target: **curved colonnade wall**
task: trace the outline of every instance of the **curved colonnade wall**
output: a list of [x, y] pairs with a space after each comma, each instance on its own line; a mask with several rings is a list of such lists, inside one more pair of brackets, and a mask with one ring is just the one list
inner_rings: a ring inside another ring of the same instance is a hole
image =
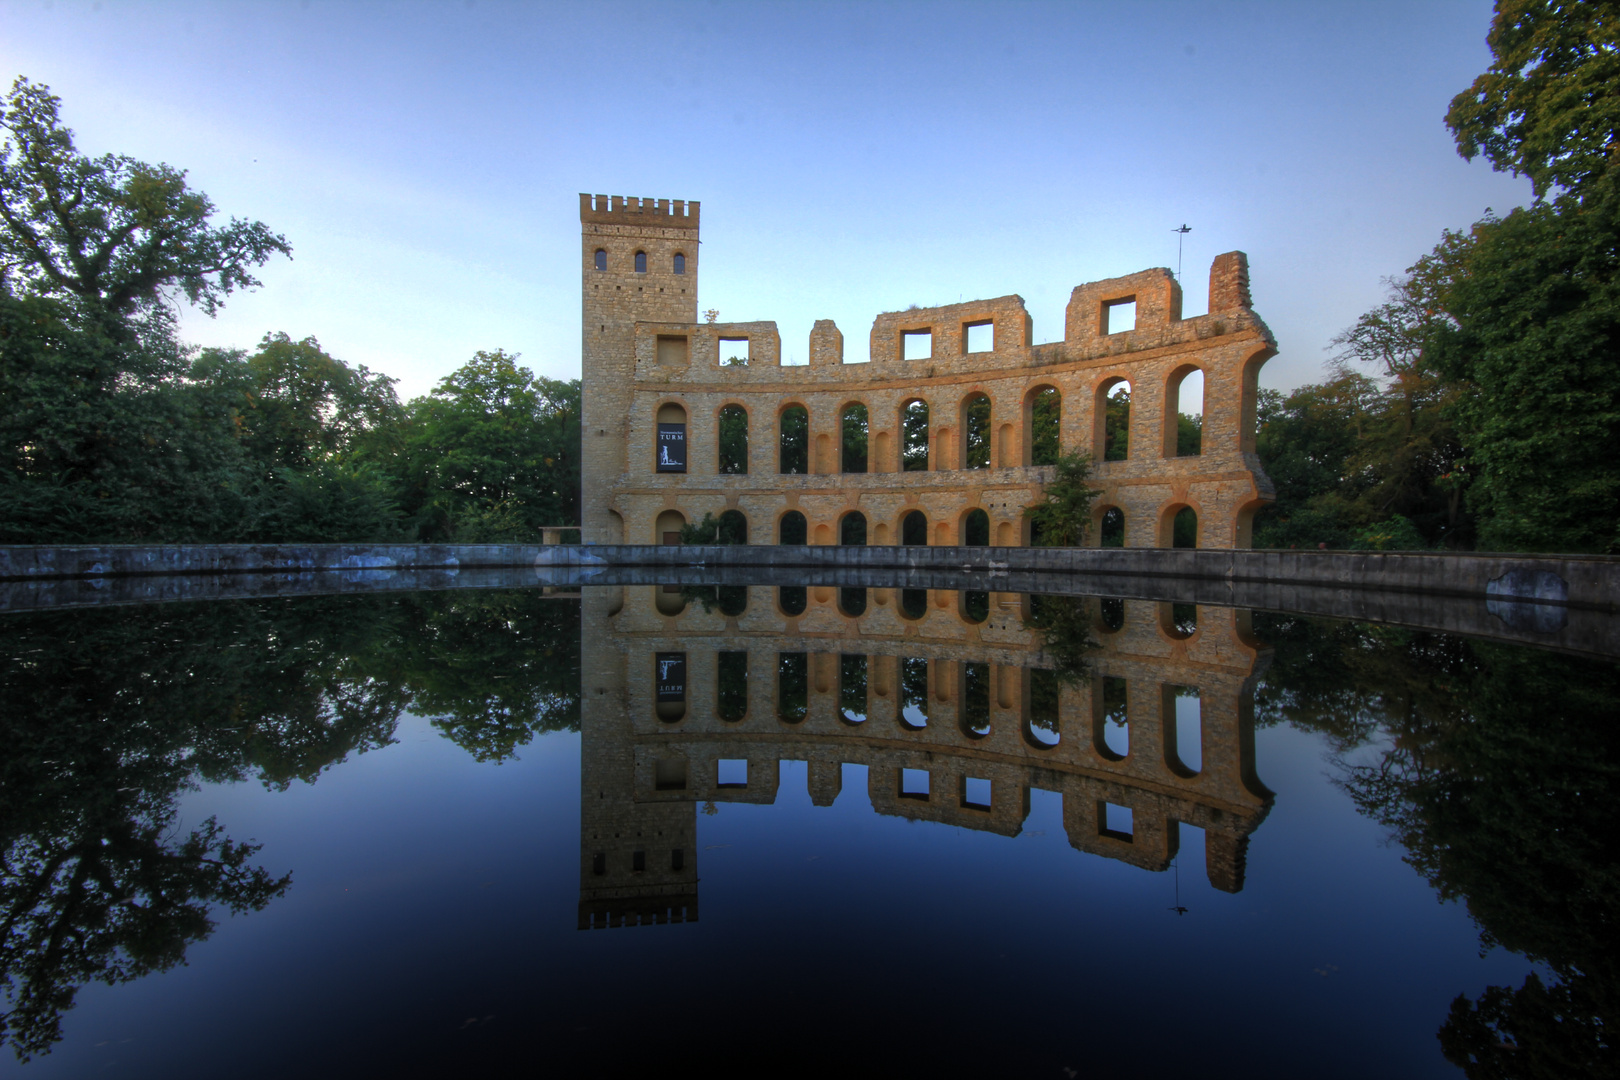
[[[660, 543], [706, 514], [741, 514], [751, 543], [846, 541], [845, 521], [859, 514], [868, 544], [1030, 543], [1024, 509], [1039, 502], [1053, 447], [1038, 396], [1057, 392], [1056, 444], [1093, 453], [1093, 483], [1101, 488], [1090, 543], [1100, 543], [1102, 515], [1114, 508], [1124, 515], [1124, 546], [1170, 546], [1175, 515], [1186, 507], [1197, 513], [1197, 547], [1248, 546], [1251, 515], [1274, 494], [1253, 450], [1258, 369], [1276, 351], [1273, 336], [1251, 307], [1247, 260], [1240, 251], [1217, 256], [1210, 271], [1210, 313], [1183, 320], [1180, 284], [1163, 268], [1079, 286], [1070, 295], [1063, 341], [1034, 345], [1031, 320], [1019, 296], [880, 314], [872, 325], [866, 362], [846, 362], [843, 335], [829, 319], [815, 323], [805, 365], [784, 365], [775, 323], [697, 321], [698, 204], [582, 195], [584, 540], [597, 543]], [[1201, 446], [1190, 457], [1177, 454], [1177, 393], [1195, 371], [1204, 377]], [[1122, 382], [1130, 384], [1128, 454], [1108, 461], [1105, 400]], [[846, 418], [864, 412], [863, 453], [847, 453]], [[908, 434], [903, 412], [916, 401], [927, 406], [927, 423]], [[925, 531], [907, 533], [904, 521], [913, 511], [922, 513]], [[1132, 329], [1116, 330], [1124, 305], [1135, 305]], [[973, 537], [967, 522], [982, 510], [989, 524]]]
[[[853, 598], [836, 588], [739, 587], [708, 611], [673, 586], [622, 586], [585, 589], [582, 626], [599, 628], [582, 641], [581, 929], [696, 919], [698, 910], [697, 802], [775, 802], [782, 760], [806, 761], [811, 800], [825, 806], [840, 796], [845, 762], [867, 766], [868, 797], [877, 812], [1013, 835], [1020, 833], [1034, 788], [1061, 794], [1064, 827], [1074, 849], [1164, 871], [1176, 853], [1182, 823], [1205, 829], [1206, 872], [1216, 889], [1241, 891], [1247, 840], [1272, 805], [1254, 766], [1253, 694], [1270, 653], [1248, 634], [1246, 612], [1210, 606], [1187, 612], [1150, 601], [1091, 601], [1093, 650], [1087, 654], [1088, 682], [1058, 685], [1040, 633], [1025, 626], [1031, 600], [1016, 594], [861, 589], [862, 615], [850, 614]], [[1177, 745], [1177, 698], [1190, 693], [1198, 698], [1197, 746]], [[1127, 743], [1107, 728], [1123, 719]]]

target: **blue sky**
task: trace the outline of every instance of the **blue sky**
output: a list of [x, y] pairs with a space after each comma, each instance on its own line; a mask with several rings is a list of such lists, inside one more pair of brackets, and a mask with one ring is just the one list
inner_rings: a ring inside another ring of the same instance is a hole
[[878, 311], [1018, 293], [1029, 303], [1038, 342], [1062, 337], [1063, 306], [1075, 284], [1176, 262], [1175, 227], [1186, 221], [1186, 314], [1206, 311], [1208, 262], [1231, 248], [1250, 253], [1255, 303], [1281, 344], [1261, 382], [1283, 390], [1320, 377], [1329, 339], [1382, 297], [1381, 277], [1401, 272], [1450, 229], [1530, 200], [1529, 183], [1459, 159], [1442, 119], [1450, 99], [1488, 65], [1489, 3], [819, 3], [444, 4], [0, 2], [0, 73], [51, 85], [84, 152], [114, 151], [183, 168], [224, 214], [261, 219], [288, 237], [296, 256], [266, 266], [261, 291], [233, 298], [216, 320], [188, 312], [183, 332], [195, 344], [250, 346], [269, 330], [316, 336], [336, 357], [399, 377], [402, 396], [422, 393], [481, 348], [517, 350], [538, 373], [561, 378], [579, 374], [578, 192], [698, 199], [704, 206], [700, 305], [730, 320], [776, 319], [786, 355], [803, 362], [812, 320], [835, 318], [855, 358]]

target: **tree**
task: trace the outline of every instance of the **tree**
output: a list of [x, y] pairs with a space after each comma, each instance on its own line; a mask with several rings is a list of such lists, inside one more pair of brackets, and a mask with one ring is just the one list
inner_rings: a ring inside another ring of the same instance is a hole
[[402, 508], [422, 539], [477, 541], [533, 539], [542, 527], [576, 523], [578, 512], [580, 431], [580, 384], [538, 377], [516, 363], [518, 356], [500, 349], [480, 352], [427, 395], [408, 404], [395, 440], [371, 440], [357, 456], [360, 461], [374, 462], [397, 480]]
[[1029, 520], [1032, 543], [1044, 546], [1078, 546], [1084, 543], [1091, 525], [1091, 507], [1099, 491], [1089, 485], [1090, 454], [1076, 452], [1059, 456], [1056, 462], [1054, 479], [1046, 484], [1043, 490], [1044, 502], [1025, 509], [1025, 517]]
[[1463, 157], [1469, 160], [1482, 153], [1496, 169], [1530, 177], [1538, 199], [1557, 187], [1578, 194], [1612, 173], [1620, 158], [1620, 7], [1611, 0], [1584, 0], [1578, 4], [1547, 0], [1499, 0], [1487, 41], [1494, 57], [1491, 67], [1453, 100], [1445, 120]]
[[261, 284], [250, 272], [277, 253], [291, 255], [289, 243], [262, 223], [233, 218], [227, 226], [214, 228], [209, 223], [215, 208], [207, 196], [186, 186], [185, 172], [111, 153], [92, 160], [77, 153], [71, 131], [60, 124], [59, 100], [44, 87], [19, 76], [0, 107], [0, 223], [0, 288], [67, 299], [106, 326], [162, 301], [167, 290], [175, 289], [211, 316], [229, 293]]

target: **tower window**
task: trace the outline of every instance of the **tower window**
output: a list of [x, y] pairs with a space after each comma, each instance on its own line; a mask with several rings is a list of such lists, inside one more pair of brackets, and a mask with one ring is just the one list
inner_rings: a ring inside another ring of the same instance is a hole
[[606, 271], [607, 267], [607, 254], [605, 249], [597, 249], [594, 256], [594, 263], [596, 271]]
[[637, 251], [634, 258], [635, 266], [635, 272], [640, 273], [647, 273], [647, 257], [645, 251]]
[[686, 256], [682, 253], [676, 253], [673, 257], [673, 272], [678, 275], [683, 275], [686, 271]]

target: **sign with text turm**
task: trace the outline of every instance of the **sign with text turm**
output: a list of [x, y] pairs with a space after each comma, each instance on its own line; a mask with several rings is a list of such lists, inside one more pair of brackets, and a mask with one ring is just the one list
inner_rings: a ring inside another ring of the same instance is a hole
[[656, 652], [655, 656], [656, 678], [656, 702], [684, 702], [686, 694], [686, 654], [682, 652]]
[[657, 472], [685, 472], [687, 468], [687, 454], [686, 425], [682, 423], [658, 423], [657, 428]]

